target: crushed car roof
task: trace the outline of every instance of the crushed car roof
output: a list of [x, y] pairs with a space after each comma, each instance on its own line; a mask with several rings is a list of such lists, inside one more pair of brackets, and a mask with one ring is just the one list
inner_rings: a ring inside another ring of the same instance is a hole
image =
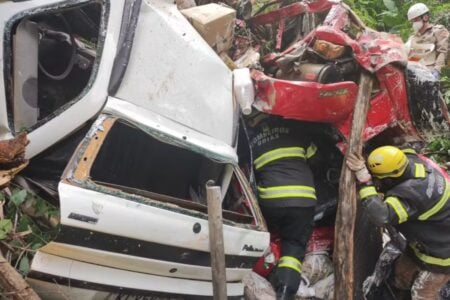
[[114, 96], [119, 99], [130, 102], [164, 116], [231, 145], [233, 144], [233, 124], [236, 105], [233, 101], [232, 86], [232, 73], [208, 44], [201, 37], [198, 33], [178, 10], [172, 1], [143, 1], [136, 29], [135, 36], [128, 65], [119, 89]]
[[222, 163], [226, 163], [237, 164], [238, 160], [237, 154], [233, 148], [225, 142], [215, 139], [175, 121], [148, 110], [144, 110], [133, 104], [122, 101], [113, 97], [109, 97], [107, 104], [104, 110], [104, 112], [117, 116], [130, 122], [148, 133], [154, 137], [159, 139], [164, 142], [176, 145], [180, 147], [187, 148], [204, 155], [215, 161]]

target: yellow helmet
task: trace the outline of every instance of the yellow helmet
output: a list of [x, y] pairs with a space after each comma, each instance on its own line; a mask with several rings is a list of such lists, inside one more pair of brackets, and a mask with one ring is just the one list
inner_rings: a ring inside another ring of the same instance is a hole
[[374, 176], [381, 179], [389, 177], [393, 178], [400, 177], [404, 173], [406, 168], [408, 164], [408, 160], [404, 152], [399, 149], [399, 148], [391, 146], [382, 146], [372, 151], [368, 157], [368, 161], [369, 169]]

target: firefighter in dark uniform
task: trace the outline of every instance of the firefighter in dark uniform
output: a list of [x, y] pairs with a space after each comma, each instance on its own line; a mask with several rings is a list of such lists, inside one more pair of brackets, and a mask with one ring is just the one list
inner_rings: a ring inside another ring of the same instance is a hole
[[282, 243], [282, 252], [275, 271], [275, 281], [274, 285], [277, 295], [277, 299], [294, 299], [300, 283], [301, 277], [302, 261], [304, 257], [306, 246], [312, 231], [316, 194], [311, 170], [307, 160], [312, 158], [317, 150], [305, 132], [304, 124], [300, 122], [281, 118], [277, 116], [258, 113], [248, 121], [249, 139], [254, 161], [253, 161], [258, 189], [258, 195], [260, 207], [268, 225], [270, 232], [279, 232]]
[[[351, 153], [347, 159], [347, 166], [355, 172], [357, 179], [360, 183], [359, 195], [363, 206], [372, 222], [377, 226], [394, 225], [406, 238], [408, 242], [407, 248], [395, 264], [395, 285], [401, 289], [411, 289], [412, 300], [427, 299], [439, 299], [439, 291], [450, 279], [450, 183], [439, 170], [418, 156], [412, 149], [404, 150], [391, 146], [384, 146], [376, 149], [370, 153], [368, 160], [369, 172], [362, 158]], [[384, 200], [379, 196], [372, 182], [372, 175], [380, 180]]]

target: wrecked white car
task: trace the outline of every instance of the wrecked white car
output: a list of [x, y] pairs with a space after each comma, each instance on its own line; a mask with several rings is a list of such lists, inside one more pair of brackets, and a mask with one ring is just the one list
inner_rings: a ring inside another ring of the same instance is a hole
[[146, 296], [159, 295], [198, 299], [212, 294], [205, 183], [211, 179], [221, 186], [228, 296], [243, 296], [242, 279], [269, 245], [269, 236], [251, 188], [239, 167], [236, 153], [238, 112], [232, 91], [232, 74], [219, 57], [181, 14], [171, 0], [135, 0], [115, 1], [109, 0], [37, 0], [21, 2], [0, 1], [0, 69], [0, 140], [9, 139], [25, 129], [30, 141], [25, 154], [31, 161], [23, 176], [26, 181], [59, 204], [61, 214], [60, 231], [56, 239], [39, 250], [33, 260], [28, 281], [44, 299], [102, 299], [114, 295]]

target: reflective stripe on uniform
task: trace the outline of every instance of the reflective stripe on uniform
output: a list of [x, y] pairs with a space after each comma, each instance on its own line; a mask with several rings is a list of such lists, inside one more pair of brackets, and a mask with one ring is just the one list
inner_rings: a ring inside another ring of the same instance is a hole
[[299, 260], [294, 257], [290, 256], [282, 256], [279, 260], [277, 266], [277, 267], [282, 268], [280, 267], [290, 268], [300, 273], [301, 273], [301, 270], [302, 264]]
[[402, 152], [406, 154], [417, 154], [417, 152], [412, 148], [405, 148], [407, 149], [402, 149]]
[[361, 188], [359, 192], [360, 199], [364, 199], [371, 196], [377, 196], [378, 194], [374, 186], [367, 186], [362, 188]]
[[292, 157], [296, 157], [305, 158], [305, 149], [301, 147], [288, 147], [286, 148], [280, 148], [264, 153], [254, 160], [255, 169], [257, 170], [267, 164], [278, 159]]
[[429, 264], [446, 267], [450, 266], [450, 258], [440, 258], [431, 256], [421, 253], [418, 249], [413, 246], [411, 246], [416, 256], [422, 261], [428, 264]]
[[316, 199], [316, 193], [313, 187], [298, 185], [291, 185], [287, 186], [266, 187], [268, 188], [258, 187], [259, 195], [260, 198], [265, 199], [288, 198], [294, 198], [298, 197]]
[[445, 190], [443, 195], [439, 201], [430, 209], [418, 217], [418, 219], [422, 221], [426, 220], [440, 211], [445, 205], [449, 199], [450, 197], [450, 191], [449, 184], [447, 180], [445, 180]]
[[415, 178], [425, 178], [426, 172], [425, 174], [425, 169], [424, 165], [419, 163], [415, 163]]
[[407, 221], [408, 217], [408, 214], [404, 207], [397, 197], [394, 197], [390, 196], [389, 198], [388, 196], [384, 202], [390, 205], [393, 209], [397, 215], [399, 220], [399, 224], [403, 223], [403, 222]]
[[306, 154], [306, 158], [309, 159], [313, 157], [316, 153], [318, 149], [316, 145], [313, 143], [311, 143], [309, 147], [307, 149]]

